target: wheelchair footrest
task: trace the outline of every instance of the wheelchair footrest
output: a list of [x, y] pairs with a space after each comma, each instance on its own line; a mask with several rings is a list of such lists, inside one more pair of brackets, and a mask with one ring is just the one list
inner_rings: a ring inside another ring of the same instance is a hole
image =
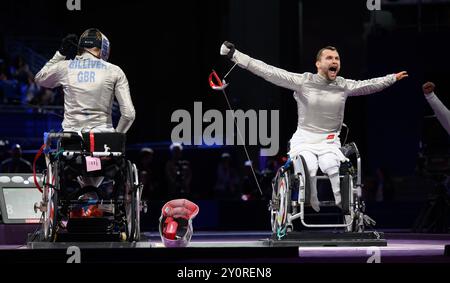
[[320, 203], [319, 201], [319, 206], [322, 207], [336, 207], [336, 205], [334, 201], [321, 201]]
[[341, 212], [325, 212], [327, 213], [321, 212], [318, 213], [316, 212], [312, 213], [304, 213], [305, 217], [330, 217], [337, 216], [335, 217], [341, 216], [343, 216], [346, 215]]
[[[338, 208], [335, 203], [334, 201], [322, 201], [318, 203], [321, 208], [328, 207], [326, 208], [331, 207]], [[340, 211], [344, 214], [348, 214], [350, 213], [348, 207], [347, 207], [343, 210], [339, 208]], [[305, 208], [311, 208], [311, 204], [309, 202], [304, 204]]]
[[108, 218], [104, 217], [91, 217], [87, 218], [70, 218], [67, 224], [67, 229], [68, 233], [107, 233], [109, 226], [111, 222]]
[[382, 232], [371, 231], [365, 232], [340, 232], [318, 231], [306, 231], [298, 232], [294, 231], [289, 233], [279, 241], [276, 235], [272, 235], [272, 238], [267, 240], [269, 246], [387, 246], [387, 242]]
[[110, 234], [102, 233], [62, 233], [58, 234], [56, 238], [56, 242], [118, 242], [123, 241], [119, 232], [115, 232], [113, 233], [108, 233]]

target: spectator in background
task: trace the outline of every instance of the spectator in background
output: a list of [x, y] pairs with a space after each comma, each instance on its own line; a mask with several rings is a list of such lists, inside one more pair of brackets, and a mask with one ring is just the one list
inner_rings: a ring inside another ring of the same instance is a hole
[[261, 188], [263, 191], [265, 199], [271, 199], [272, 195], [272, 181], [274, 178], [279, 167], [277, 160], [275, 158], [271, 158], [267, 160], [266, 166], [261, 173]]
[[239, 181], [239, 177], [236, 169], [231, 166], [232, 161], [231, 157], [229, 153], [222, 153], [220, 161], [217, 168], [216, 182], [214, 190], [215, 195], [216, 199], [233, 199], [237, 197], [238, 193]]
[[[34, 85], [33, 88], [32, 86], [33, 90], [29, 93], [33, 93], [30, 97], [29, 103], [35, 105], [45, 106], [46, 105], [54, 105], [55, 97], [56, 93], [54, 90], [47, 88], [43, 87], [34, 89]], [[61, 102], [60, 105], [64, 105]]]
[[376, 202], [390, 201], [393, 200], [394, 194], [394, 187], [393, 182], [388, 171], [384, 168], [380, 167], [376, 169], [375, 180], [375, 193], [374, 198]]
[[22, 150], [20, 145], [18, 144], [14, 144], [11, 150], [11, 155], [12, 157], [5, 160], [0, 164], [0, 172], [3, 173], [31, 173], [32, 171], [32, 167], [30, 162], [22, 158]]
[[170, 145], [171, 159], [167, 161], [165, 168], [165, 175], [167, 180], [168, 192], [170, 199], [177, 198], [189, 198], [191, 191], [190, 185], [191, 186], [192, 173], [191, 169], [190, 162], [182, 159], [182, 154], [183, 148], [180, 143], [174, 143]]
[[[0, 139], [0, 163], [4, 160], [6, 159], [7, 155], [7, 150], [9, 146], [9, 141], [7, 140]], [[0, 169], [1, 171], [1, 167]]]
[[37, 91], [37, 87], [34, 82], [34, 76], [30, 70], [28, 65], [23, 56], [19, 55], [14, 58], [12, 66], [10, 67], [10, 71], [12, 78], [18, 82], [20, 90], [20, 98], [17, 99], [20, 101], [14, 101], [22, 104], [26, 104], [32, 99], [34, 95]]
[[0, 103], [4, 103], [6, 102], [6, 98], [5, 91], [3, 86], [4, 82], [5, 81], [7, 80], [6, 69], [6, 67], [3, 60], [1, 58], [0, 60]]
[[[15, 104], [51, 105], [54, 105], [56, 92], [52, 90], [40, 87], [35, 83], [33, 74], [31, 72], [28, 65], [25, 61], [23, 57], [19, 55], [14, 58], [12, 65], [8, 65], [0, 58], [0, 103]], [[62, 101], [58, 101], [59, 105], [63, 105]]]
[[152, 148], [145, 147], [140, 150], [139, 159], [139, 168], [138, 166], [140, 176], [140, 180], [143, 185], [142, 199], [147, 200], [158, 199], [160, 193], [158, 189], [159, 186], [156, 180], [155, 168], [153, 160], [154, 160], [154, 152]]
[[20, 55], [19, 55], [14, 58], [14, 60], [12, 65], [10, 68], [10, 72], [13, 78], [20, 82], [20, 83], [27, 84], [31, 84], [33, 80], [33, 75], [29, 68], [29, 67], [24, 58]]
[[6, 63], [3, 59], [0, 59], [0, 80], [6, 80], [8, 76], [7, 77], [8, 71], [8, 69]]
[[4, 61], [0, 64], [0, 93], [1, 103], [7, 104], [12, 103], [16, 103], [21, 100], [20, 99], [21, 95], [20, 91], [20, 87], [17, 81], [12, 79], [11, 78], [8, 67]]
[[[242, 179], [242, 186], [241, 188], [242, 192], [241, 196], [241, 200], [245, 201], [254, 200], [260, 197], [260, 193], [258, 187], [258, 185], [253, 175], [252, 168], [252, 162], [248, 160], [244, 164], [244, 175]], [[257, 179], [259, 180], [260, 178], [260, 174], [259, 172], [255, 170], [255, 174]]]

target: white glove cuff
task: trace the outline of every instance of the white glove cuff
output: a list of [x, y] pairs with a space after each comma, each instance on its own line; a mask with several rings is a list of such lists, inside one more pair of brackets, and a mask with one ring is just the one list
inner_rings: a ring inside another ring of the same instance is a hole
[[232, 61], [236, 63], [241, 67], [243, 68], [247, 68], [251, 59], [251, 57], [245, 54], [240, 52], [237, 50], [236, 49], [233, 55]]

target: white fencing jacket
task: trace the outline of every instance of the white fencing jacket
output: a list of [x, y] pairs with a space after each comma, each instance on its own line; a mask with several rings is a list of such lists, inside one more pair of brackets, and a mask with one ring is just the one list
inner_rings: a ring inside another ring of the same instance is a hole
[[306, 73], [293, 73], [269, 65], [261, 61], [252, 58], [247, 55], [235, 50], [232, 60], [242, 67], [274, 84], [294, 91], [293, 96], [297, 103], [298, 113], [298, 124], [296, 132], [291, 140], [291, 146], [290, 155], [294, 156], [303, 150], [309, 150], [316, 154], [320, 154], [330, 152], [336, 153], [341, 160], [345, 160], [342, 154], [339, 150], [340, 142], [338, 137], [343, 123], [346, 98], [350, 96], [355, 96], [366, 95], [378, 92], [394, 84], [396, 80], [395, 74], [391, 74], [386, 76], [367, 80], [358, 81], [346, 79], [342, 77], [337, 77], [335, 81], [330, 81], [318, 74]]
[[441, 124], [450, 136], [450, 110], [448, 110], [445, 106], [438, 98], [435, 94], [434, 92], [431, 93], [425, 96], [425, 97], [433, 110], [437, 118]]
[[131, 126], [135, 118], [135, 110], [132, 102], [127, 78], [121, 68], [98, 58], [87, 52], [75, 58], [74, 60], [65, 60], [66, 57], [57, 52], [36, 75], [35, 80], [38, 85], [48, 88], [52, 88], [62, 86], [64, 93], [64, 119], [62, 125], [64, 131], [87, 131], [114, 132], [111, 115], [113, 102], [115, 96], [119, 104], [121, 115], [119, 122], [115, 131], [123, 133], [126, 133]]

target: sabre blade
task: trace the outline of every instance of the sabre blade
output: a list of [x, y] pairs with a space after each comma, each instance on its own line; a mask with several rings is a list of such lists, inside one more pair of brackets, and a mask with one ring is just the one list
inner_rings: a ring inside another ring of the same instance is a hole
[[237, 64], [236, 62], [231, 68], [225, 75], [223, 78], [224, 79], [228, 76], [235, 67]]
[[[243, 138], [242, 134], [238, 125], [236, 121], [236, 117], [235, 116], [227, 95], [225, 91], [225, 87], [227, 86], [225, 79], [235, 67], [237, 64], [236, 62], [226, 74], [222, 80], [221, 81], [214, 69], [209, 77], [209, 79], [210, 87], [214, 90], [221, 90], [223, 93], [227, 103], [228, 107], [232, 113], [232, 117], [238, 133], [238, 135], [244, 147], [245, 155], [246, 153], [247, 160], [251, 162], [251, 160]], [[262, 196], [264, 194], [263, 193], [258, 180], [252, 163], [251, 164], [251, 170], [259, 191]], [[217, 80], [218, 84], [218, 87], [213, 81], [213, 77]]]
[[244, 148], [245, 153], [248, 161], [250, 161], [250, 167], [254, 178], [257, 185], [259, 191], [262, 196], [263, 194], [263, 193], [256, 175], [255, 171], [253, 167], [253, 163], [252, 163], [242, 135], [239, 127], [236, 121], [235, 115], [228, 98], [226, 93], [224, 89], [222, 89], [222, 91], [226, 100], [228, 106], [231, 112], [234, 123], [236, 126], [237, 131], [240, 139]]

